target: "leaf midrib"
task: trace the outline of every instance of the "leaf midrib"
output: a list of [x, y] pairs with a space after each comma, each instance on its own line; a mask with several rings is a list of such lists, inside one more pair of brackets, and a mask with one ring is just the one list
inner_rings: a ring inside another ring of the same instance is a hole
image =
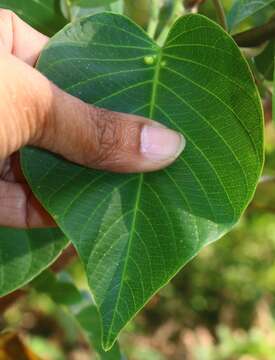
[[[107, 348], [111, 348], [114, 342], [109, 340], [111, 336], [113, 328], [117, 310], [123, 285], [128, 262], [129, 255], [133, 238], [134, 238], [137, 215], [141, 198], [143, 182], [144, 182], [144, 174], [140, 174], [139, 179], [134, 210], [133, 213], [133, 218], [130, 231], [127, 252], [125, 258], [123, 270], [122, 275], [122, 279], [119, 290], [112, 317], [111, 324], [106, 344], [107, 344]], [[155, 67], [155, 71], [152, 83], [152, 95], [150, 103], [149, 116], [150, 119], [153, 119], [154, 112], [157, 94], [158, 80], [161, 67], [162, 55], [162, 49], [158, 47], [156, 50], [158, 50], [157, 61]]]

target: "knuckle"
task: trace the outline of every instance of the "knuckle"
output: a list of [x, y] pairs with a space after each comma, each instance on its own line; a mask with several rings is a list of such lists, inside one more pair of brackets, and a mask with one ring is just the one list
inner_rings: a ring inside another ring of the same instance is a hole
[[94, 130], [94, 149], [93, 153], [94, 155], [92, 161], [94, 166], [98, 166], [102, 167], [107, 166], [110, 161], [116, 161], [116, 159], [119, 155], [120, 151], [123, 146], [123, 127], [121, 121], [119, 121], [117, 114], [112, 112], [108, 110], [96, 108], [91, 108], [90, 117], [93, 124]]
[[97, 161], [100, 163], [104, 163], [110, 158], [114, 158], [120, 149], [121, 145], [121, 135], [122, 131], [121, 122], [117, 118], [116, 114], [104, 109], [96, 109], [95, 123], [96, 123], [97, 152]]

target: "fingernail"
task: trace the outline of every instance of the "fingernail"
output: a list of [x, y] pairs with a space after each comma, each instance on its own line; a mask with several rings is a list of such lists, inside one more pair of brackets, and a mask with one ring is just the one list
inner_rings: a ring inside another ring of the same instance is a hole
[[156, 161], [163, 161], [171, 159], [175, 159], [181, 154], [185, 147], [186, 142], [183, 136], [179, 133], [169, 129], [162, 127], [149, 126], [145, 125], [142, 130], [141, 135], [141, 153], [146, 157], [151, 160]]

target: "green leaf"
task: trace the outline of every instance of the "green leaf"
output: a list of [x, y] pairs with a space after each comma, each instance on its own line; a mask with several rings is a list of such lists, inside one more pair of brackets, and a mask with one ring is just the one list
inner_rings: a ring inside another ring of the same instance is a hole
[[74, 0], [70, 2], [74, 5], [78, 5], [80, 7], [86, 7], [91, 8], [96, 7], [107, 6], [117, 1], [118, 0]]
[[12, 10], [25, 21], [38, 30], [47, 35], [51, 36], [61, 29], [67, 22], [62, 15], [59, 5], [59, 0], [0, 0], [0, 7]]
[[123, 0], [119, 0], [111, 4], [110, 5], [110, 11], [115, 12], [113, 13], [124, 14], [124, 4]]
[[82, 300], [82, 296], [80, 292], [77, 288], [72, 282], [67, 280], [61, 279], [54, 274], [50, 271], [45, 271], [37, 278], [33, 281], [32, 285], [38, 292], [45, 293], [50, 296], [53, 301], [60, 305], [74, 305], [80, 303]]
[[90, 15], [107, 11], [110, 11], [123, 14], [123, 0], [110, 0], [100, 1], [98, 0], [94, 1], [86, 0], [82, 0], [71, 1], [69, 8], [66, 0], [61, 0], [61, 7], [64, 14], [68, 19], [75, 20], [82, 17]]
[[101, 316], [103, 328], [103, 343], [106, 350], [111, 347], [119, 332], [156, 292], [162, 287], [191, 259], [206, 245], [218, 239], [235, 225], [254, 193], [263, 166], [263, 118], [260, 99], [247, 63], [232, 38], [215, 23], [201, 15], [188, 15], [180, 19], [173, 27], [163, 48], [159, 48], [142, 29], [123, 16], [105, 13], [82, 19], [68, 26], [53, 38], [43, 52], [38, 64], [38, 69], [63, 89], [89, 103], [114, 110], [137, 114], [157, 120], [170, 127], [183, 133], [187, 142], [186, 149], [177, 161], [167, 169], [159, 172], [129, 175], [108, 173], [84, 168], [65, 161], [59, 157], [42, 150], [27, 148], [22, 151], [22, 166], [32, 189], [77, 249], [84, 264], [90, 285]]
[[263, 75], [265, 79], [271, 81], [273, 80], [274, 66], [274, 59], [275, 41], [270, 41], [262, 53], [255, 57], [255, 62], [257, 70]]
[[0, 228], [0, 296], [5, 295], [21, 287], [29, 282], [46, 268], [58, 257], [61, 252], [69, 243], [58, 229], [45, 229], [21, 230], [6, 228]]
[[267, 6], [275, 4], [275, 0], [259, 0], [255, 1], [249, 0], [235, 0], [235, 1], [228, 15], [228, 26], [230, 30], [231, 30], [238, 25], [242, 21], [267, 7]]
[[[67, 305], [70, 314], [76, 319], [87, 338], [92, 348], [98, 354], [97, 360], [120, 360], [122, 359], [119, 348], [119, 345], [116, 343], [110, 352], [106, 352], [104, 351], [101, 344], [101, 327], [99, 315], [95, 305], [91, 305], [91, 298], [87, 299], [85, 295], [80, 292], [77, 287], [73, 284], [72, 280], [67, 273], [60, 274], [56, 275], [47, 269], [32, 282], [32, 288], [33, 288], [40, 293], [46, 293], [57, 305]], [[80, 307], [81, 310], [76, 312], [74, 309]]]
[[102, 349], [101, 340], [101, 327], [99, 315], [97, 310], [94, 305], [90, 305], [80, 311], [76, 318], [80, 325], [82, 329], [85, 333], [93, 349], [97, 352], [98, 360], [121, 360], [122, 358], [119, 347], [117, 343], [114, 346], [110, 351], [106, 352]]

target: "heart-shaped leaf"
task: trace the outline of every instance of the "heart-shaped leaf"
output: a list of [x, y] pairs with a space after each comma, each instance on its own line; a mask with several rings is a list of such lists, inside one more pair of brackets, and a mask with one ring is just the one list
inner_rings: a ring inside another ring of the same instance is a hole
[[0, 297], [21, 287], [29, 282], [46, 268], [57, 258], [60, 253], [69, 243], [59, 229], [45, 229], [21, 230], [6, 228], [0, 228]]
[[215, 23], [200, 15], [189, 15], [181, 18], [173, 27], [163, 48], [159, 48], [142, 29], [125, 17], [109, 13], [104, 13], [85, 18], [68, 26], [51, 40], [41, 56], [38, 67], [44, 74], [65, 90], [89, 103], [114, 110], [138, 114], [160, 121], [164, 124], [183, 133], [187, 141], [186, 149], [177, 161], [167, 169], [155, 173], [124, 175], [91, 170], [70, 163], [48, 152], [31, 148], [24, 149], [22, 162], [25, 174], [33, 190], [67, 236], [75, 245], [85, 266], [89, 282], [101, 316], [103, 327], [103, 343], [105, 348], [110, 348], [122, 328], [144, 305], [152, 295], [168, 282], [203, 246], [218, 239], [236, 223], [253, 195], [263, 164], [263, 134], [262, 111], [259, 97], [248, 66], [237, 46], [228, 34]]
[[13, 11], [25, 21], [38, 30], [45, 34], [50, 36], [54, 34], [64, 26], [67, 22], [63, 16], [60, 7], [59, 0], [0, 0], [0, 8], [4, 8], [9, 9]]

